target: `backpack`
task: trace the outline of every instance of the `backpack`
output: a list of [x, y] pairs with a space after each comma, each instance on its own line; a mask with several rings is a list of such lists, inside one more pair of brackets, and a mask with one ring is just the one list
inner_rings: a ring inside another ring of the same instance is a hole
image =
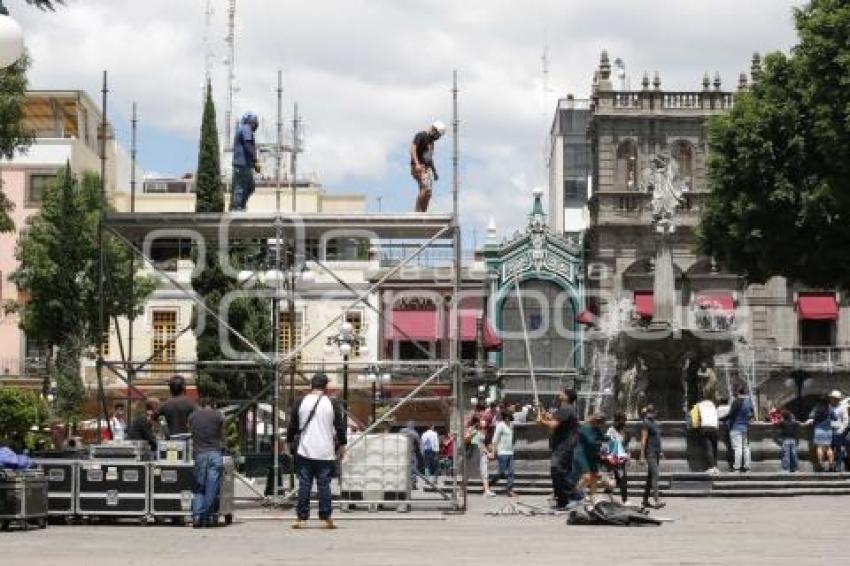
[[701, 424], [701, 417], [699, 407], [697, 403], [690, 411], [688, 415], [688, 427], [692, 429], [696, 429], [700, 428]]

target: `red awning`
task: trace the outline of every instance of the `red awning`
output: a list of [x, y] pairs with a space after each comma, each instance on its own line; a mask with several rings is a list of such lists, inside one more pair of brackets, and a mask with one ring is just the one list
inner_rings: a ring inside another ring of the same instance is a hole
[[635, 311], [641, 318], [653, 318], [654, 306], [653, 291], [634, 291], [634, 301]]
[[708, 310], [725, 311], [734, 311], [734, 302], [732, 294], [728, 292], [719, 291], [717, 292], [707, 292], [699, 293], [695, 296], [694, 303], [699, 308]]
[[800, 293], [797, 304], [798, 315], [800, 319], [807, 320], [837, 320], [839, 311], [835, 293]]
[[[477, 339], [477, 321], [482, 315], [481, 311], [473, 309], [460, 309], [461, 340], [464, 342], [475, 342]], [[484, 325], [483, 333], [484, 349], [489, 350], [501, 349], [503, 343], [498, 337], [489, 322]]]
[[386, 320], [386, 339], [392, 341], [411, 341], [436, 342], [442, 333], [438, 333], [438, 312], [434, 310], [430, 311], [408, 311], [394, 310]]

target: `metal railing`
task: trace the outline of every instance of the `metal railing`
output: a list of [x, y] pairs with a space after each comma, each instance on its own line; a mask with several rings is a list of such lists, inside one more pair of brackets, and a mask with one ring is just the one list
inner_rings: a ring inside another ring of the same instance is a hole
[[613, 108], [625, 110], [683, 110], [687, 111], [702, 110], [724, 111], [732, 108], [734, 104], [735, 94], [718, 90], [669, 92], [653, 90], [643, 90], [639, 91], [615, 91], [608, 93], [601, 93], [600, 97], [610, 96]]

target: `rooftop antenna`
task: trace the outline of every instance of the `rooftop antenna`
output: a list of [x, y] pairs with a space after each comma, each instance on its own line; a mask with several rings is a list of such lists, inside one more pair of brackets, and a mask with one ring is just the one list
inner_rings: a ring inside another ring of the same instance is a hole
[[549, 145], [550, 141], [549, 130], [547, 126], [548, 101], [551, 90], [549, 84], [549, 71], [550, 59], [549, 52], [550, 48], [547, 37], [541, 58], [542, 83], [541, 81], [541, 112], [542, 130], [544, 133], [544, 138], [542, 146], [542, 173], [545, 178], [548, 164], [550, 149]]
[[277, 77], [277, 110], [275, 158], [276, 201], [276, 209], [279, 214], [280, 210], [280, 197], [282, 173], [283, 157], [283, 112], [282, 102], [283, 98], [283, 93], [282, 70], [278, 70]]
[[202, 86], [202, 91], [205, 91], [207, 84], [211, 82], [211, 77], [214, 55], [210, 38], [210, 34], [212, 23], [213, 7], [212, 0], [204, 0], [204, 33], [203, 37], [204, 57], [204, 83]]
[[224, 61], [227, 67], [227, 81], [228, 87], [227, 102], [225, 116], [225, 137], [223, 146], [226, 152], [232, 150], [232, 130], [234, 94], [236, 89], [235, 84], [235, 26], [236, 0], [229, 0], [228, 15], [228, 32], [225, 38], [227, 49], [227, 54]]

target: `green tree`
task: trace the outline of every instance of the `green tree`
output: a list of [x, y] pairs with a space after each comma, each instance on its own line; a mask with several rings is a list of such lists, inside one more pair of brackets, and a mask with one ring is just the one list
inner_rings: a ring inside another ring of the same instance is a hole
[[[17, 152], [24, 150], [32, 143], [33, 135], [26, 127], [24, 123], [24, 105], [27, 87], [26, 72], [29, 66], [29, 57], [25, 55], [15, 64], [0, 70], [0, 159], [11, 160]], [[14, 204], [5, 194], [0, 185], [0, 233], [14, 231], [15, 227], [10, 214], [14, 208]]]
[[19, 447], [33, 426], [42, 427], [47, 423], [48, 411], [45, 401], [32, 392], [9, 388], [0, 388], [0, 444], [10, 444]]
[[[20, 267], [10, 277], [30, 297], [26, 303], [18, 306], [21, 314], [21, 327], [29, 338], [45, 346], [50, 354], [48, 361], [48, 372], [57, 382], [57, 408], [61, 416], [69, 421], [76, 417], [82, 404], [83, 390], [80, 381], [80, 359], [88, 350], [101, 344], [99, 309], [100, 297], [98, 288], [100, 247], [98, 237], [98, 224], [101, 212], [108, 205], [102, 200], [99, 176], [86, 172], [78, 182], [68, 165], [46, 191], [40, 211], [19, 241], [16, 254]], [[145, 299], [154, 288], [154, 281], [146, 277], [134, 276], [134, 288], [131, 294], [129, 268], [130, 252], [111, 236], [105, 233], [103, 240], [104, 271], [107, 282], [103, 298], [106, 321], [140, 312]]]
[[[222, 183], [215, 109], [210, 85], [208, 83], [200, 133], [198, 163], [196, 174], [196, 212], [224, 212], [224, 188]], [[243, 399], [252, 395], [262, 387], [265, 377], [261, 371], [253, 370], [224, 372], [219, 369], [209, 367], [197, 374], [198, 387], [202, 396], [218, 399]], [[265, 351], [269, 351], [271, 333], [268, 312], [268, 301], [250, 298], [240, 298], [231, 303], [226, 318], [228, 324]], [[218, 315], [222, 300], [228, 293], [240, 289], [235, 279], [226, 275], [220, 263], [217, 251], [212, 249], [206, 258], [205, 269], [192, 279], [193, 290], [202, 298], [206, 306]], [[247, 347], [234, 335], [220, 336], [218, 320], [207, 317], [204, 330], [197, 338], [196, 352], [198, 361], [217, 361], [226, 359], [221, 346], [221, 340], [227, 340], [235, 351], [247, 351]], [[257, 246], [252, 244], [240, 249], [239, 244], [234, 242], [235, 251], [231, 253], [231, 264], [240, 265], [246, 257], [257, 253]]]
[[731, 112], [709, 123], [709, 194], [698, 234], [699, 248], [727, 267], [753, 282], [762, 282], [776, 274], [817, 287], [846, 287], [850, 281], [850, 265], [845, 258], [850, 245], [850, 56], [850, 4], [842, 0], [815, 0], [794, 12], [800, 42], [789, 54], [775, 53], [766, 56], [764, 70], [750, 90], [739, 95]]

